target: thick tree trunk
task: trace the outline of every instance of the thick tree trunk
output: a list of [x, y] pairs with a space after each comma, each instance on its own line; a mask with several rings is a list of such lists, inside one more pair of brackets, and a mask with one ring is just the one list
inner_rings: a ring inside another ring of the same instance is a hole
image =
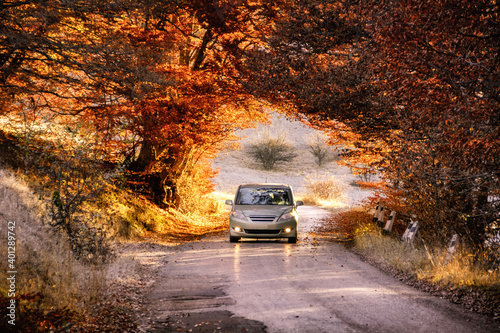
[[192, 153], [194, 149], [190, 148], [187, 153], [167, 146], [161, 147], [152, 144], [146, 141], [142, 146], [138, 158], [130, 165], [130, 169], [135, 177], [141, 179], [147, 192], [151, 193], [156, 204], [169, 208], [179, 208], [181, 202], [181, 198], [178, 192], [178, 180], [190, 166], [192, 162]]
[[[132, 162], [129, 167], [129, 171], [131, 171], [130, 177], [135, 190], [139, 190], [151, 198], [158, 206], [169, 207], [176, 206], [172, 199], [174, 197], [175, 187], [174, 182], [171, 182], [167, 188], [168, 192], [166, 190], [163, 184], [164, 178], [162, 175], [163, 170], [157, 171], [158, 167], [161, 161], [160, 159], [161, 153], [165, 151], [165, 148], [162, 148], [147, 141], [144, 141], [142, 145], [137, 159]], [[138, 188], [136, 184], [140, 184]]]
[[179, 151], [174, 157], [170, 157], [162, 161], [163, 167], [160, 175], [164, 198], [163, 200], [167, 205], [179, 208], [182, 199], [179, 193], [178, 182], [184, 174], [190, 172], [195, 162], [194, 158], [196, 149], [193, 146], [184, 151]]
[[140, 149], [139, 155], [136, 160], [132, 162], [129, 169], [135, 172], [146, 173], [150, 172], [158, 161], [158, 157], [165, 151], [166, 147], [160, 147], [159, 145], [155, 145], [147, 141], [144, 141], [141, 146], [141, 151]]

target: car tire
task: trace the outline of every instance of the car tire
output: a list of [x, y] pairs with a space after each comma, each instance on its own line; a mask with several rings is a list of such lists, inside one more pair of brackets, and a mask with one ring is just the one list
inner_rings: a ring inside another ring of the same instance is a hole
[[238, 242], [240, 239], [240, 237], [236, 237], [230, 236], [230, 241], [231, 243], [236, 242]]
[[289, 238], [288, 239], [288, 243], [294, 243], [294, 245], [297, 241], [297, 237], [291, 237]]

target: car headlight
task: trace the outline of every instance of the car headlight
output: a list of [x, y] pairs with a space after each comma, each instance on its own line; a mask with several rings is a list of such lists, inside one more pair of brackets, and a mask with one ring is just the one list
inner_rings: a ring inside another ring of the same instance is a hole
[[230, 213], [232, 214], [231, 215], [236, 218], [244, 220], [246, 220], [246, 218], [244, 214], [240, 211], [234, 211]]
[[296, 214], [293, 212], [288, 212], [290, 213], [286, 213], [281, 216], [279, 220], [284, 220], [294, 218], [296, 217]]

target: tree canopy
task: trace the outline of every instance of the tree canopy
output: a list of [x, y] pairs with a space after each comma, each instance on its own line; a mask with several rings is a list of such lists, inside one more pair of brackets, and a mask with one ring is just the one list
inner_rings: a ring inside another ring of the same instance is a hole
[[491, 222], [498, 218], [498, 197], [500, 161], [499, 86], [499, 5], [490, 1], [350, 1], [297, 1], [277, 25], [273, 36], [267, 39], [267, 50], [249, 53], [249, 80], [261, 83], [267, 76], [269, 84], [264, 87], [255, 85], [255, 93], [288, 101], [314, 125], [331, 132], [332, 141], [348, 143], [353, 149], [349, 152], [353, 164], [361, 162], [383, 173], [398, 196], [399, 204], [408, 208], [410, 214], [417, 215], [426, 234], [439, 239], [456, 231], [471, 244], [482, 244]]
[[4, 114], [34, 110], [70, 116], [92, 127], [108, 159], [124, 164], [132, 181], [142, 183], [159, 205], [179, 207], [181, 199], [177, 189], [179, 180], [195, 171], [199, 161], [214, 154], [233, 134], [234, 130], [266, 119], [261, 105], [269, 103], [329, 134], [331, 142], [345, 145], [345, 161], [364, 170], [381, 173], [389, 185], [387, 191], [408, 214], [417, 215], [427, 236], [438, 240], [456, 231], [471, 244], [480, 247], [498, 215], [500, 152], [500, 6], [496, 1], [422, 0], [389, 1], [353, 0], [212, 0], [116, 0], [104, 3], [96, 1], [30, 1], [2, 1], [0, 9], [0, 112]]

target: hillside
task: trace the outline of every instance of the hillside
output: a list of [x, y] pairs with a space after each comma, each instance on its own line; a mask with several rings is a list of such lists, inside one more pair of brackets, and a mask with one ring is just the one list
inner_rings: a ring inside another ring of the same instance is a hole
[[[332, 154], [336, 157], [331, 161], [320, 167], [316, 164], [313, 154], [308, 150], [307, 143], [310, 138], [322, 133], [320, 131], [313, 129], [298, 121], [288, 119], [276, 113], [272, 113], [271, 124], [260, 124], [257, 128], [243, 130], [237, 133], [241, 139], [242, 149], [236, 150], [232, 149], [222, 152], [220, 156], [213, 160], [212, 166], [219, 170], [219, 176], [213, 179], [217, 186], [217, 191], [233, 194], [239, 184], [244, 183], [273, 182], [290, 184], [299, 198], [306, 194], [307, 178], [335, 177], [345, 190], [345, 198], [340, 202], [336, 203], [337, 207], [349, 207], [357, 205], [360, 201], [371, 195], [371, 191], [362, 189], [357, 186], [352, 186], [357, 177], [352, 174], [348, 167], [338, 165], [336, 161], [340, 158], [332, 146]], [[267, 129], [272, 134], [284, 133], [296, 150], [297, 156], [293, 161], [280, 164], [273, 170], [265, 170], [262, 165], [252, 159], [245, 151], [245, 147], [257, 140]]]

